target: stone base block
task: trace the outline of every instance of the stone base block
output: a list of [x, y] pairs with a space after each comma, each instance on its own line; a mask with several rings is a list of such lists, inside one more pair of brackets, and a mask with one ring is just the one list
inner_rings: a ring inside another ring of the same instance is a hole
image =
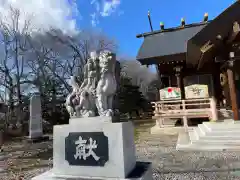
[[[153, 180], [152, 175], [152, 168], [151, 163], [143, 162], [137, 162], [135, 167], [126, 178], [117, 178], [99, 177], [86, 177], [68, 176], [58, 176], [54, 175], [53, 171], [51, 170], [44, 173], [40, 175], [33, 178], [31, 179], [34, 180], [74, 180], [72, 179], [77, 180]], [[95, 171], [91, 172], [94, 173], [94, 172]], [[111, 174], [110, 171], [109, 174]]]
[[[80, 123], [81, 119], [70, 120], [70, 124], [66, 125], [60, 125], [54, 126], [53, 149], [53, 173], [57, 176], [62, 176], [95, 177], [124, 178], [134, 169], [136, 163], [134, 137], [134, 127], [132, 122], [111, 123], [107, 122], [97, 123], [97, 121], [93, 122], [89, 119], [85, 119], [85, 123]], [[94, 148], [92, 150], [96, 155], [94, 158], [91, 151], [91, 156], [84, 157], [83, 151], [89, 152], [89, 146], [90, 142]], [[80, 146], [78, 142], [85, 142], [87, 146]]]
[[28, 136], [28, 139], [26, 141], [29, 143], [40, 143], [41, 142], [50, 140], [50, 137], [46, 135], [43, 136], [34, 138], [29, 138]]
[[30, 129], [29, 132], [29, 134], [28, 138], [30, 139], [39, 138], [37, 137], [42, 137], [43, 136], [43, 132], [40, 130], [34, 131]]

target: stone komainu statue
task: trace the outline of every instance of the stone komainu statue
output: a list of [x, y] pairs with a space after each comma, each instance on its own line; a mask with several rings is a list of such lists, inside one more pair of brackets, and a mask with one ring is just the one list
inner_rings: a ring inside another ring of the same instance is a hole
[[98, 82], [96, 91], [97, 97], [97, 106], [99, 115], [104, 116], [112, 116], [113, 114], [113, 102], [115, 94], [117, 89], [117, 85], [115, 75], [115, 73], [116, 55], [112, 53], [109, 51], [101, 51], [99, 57], [100, 77], [100, 78]]
[[70, 116], [81, 117], [92, 117], [97, 115], [104, 116], [113, 116], [113, 103], [117, 88], [117, 83], [115, 75], [116, 71], [115, 72], [116, 66], [116, 55], [109, 51], [101, 51], [98, 56], [96, 52], [90, 52], [90, 57], [84, 67], [84, 80], [79, 88], [75, 78], [71, 77], [71, 85], [73, 89], [72, 93], [69, 94], [66, 100], [66, 106]]

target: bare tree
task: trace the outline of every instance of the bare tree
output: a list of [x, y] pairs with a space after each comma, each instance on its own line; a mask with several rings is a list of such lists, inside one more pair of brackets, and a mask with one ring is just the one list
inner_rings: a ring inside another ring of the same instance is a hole
[[53, 30], [48, 33], [48, 35], [57, 43], [61, 43], [64, 48], [70, 50], [72, 55], [71, 60], [72, 61], [65, 62], [67, 66], [66, 69], [69, 70], [69, 75], [77, 74], [79, 77], [81, 82], [83, 78], [83, 68], [88, 58], [91, 51], [100, 51], [104, 49], [106, 50], [107, 49], [112, 51], [116, 51], [117, 47], [116, 43], [115, 41], [100, 33], [92, 32], [81, 31], [81, 32], [73, 36], [71, 36], [64, 34], [59, 30]]
[[[24, 71], [25, 64], [24, 57], [24, 52], [26, 49], [26, 41], [25, 37], [28, 35], [29, 31], [28, 27], [30, 22], [26, 20], [24, 23], [23, 28], [20, 28], [19, 23], [20, 25], [20, 10], [15, 8], [10, 7], [9, 11], [9, 16], [5, 17], [1, 16], [0, 23], [0, 30], [2, 42], [2, 46], [3, 52], [1, 59], [0, 70], [4, 75], [4, 83], [1, 85], [8, 89], [10, 93], [9, 98], [12, 98], [13, 94], [16, 95], [17, 101], [20, 106], [22, 101], [21, 94], [21, 83], [22, 85], [21, 79], [25, 76]], [[4, 21], [4, 18], [7, 18], [8, 21]]]
[[[51, 30], [51, 31], [44, 33], [35, 34], [34, 36], [28, 36], [28, 50], [25, 54], [25, 58], [28, 66], [28, 76], [25, 82], [30, 84], [42, 95], [43, 99], [48, 99], [49, 108], [51, 108], [52, 112], [56, 112], [55, 108], [58, 100], [60, 99], [64, 99], [63, 96], [67, 94], [71, 91], [68, 81], [72, 75], [78, 75], [80, 82], [83, 80], [83, 68], [86, 62], [89, 57], [89, 53], [93, 50], [99, 51], [104, 49], [108, 49], [112, 51], [116, 50], [116, 46], [113, 40], [107, 38], [107, 37], [100, 34], [88, 34], [88, 35], [82, 32], [73, 36], [66, 35], [60, 30]], [[61, 97], [58, 96], [60, 90], [61, 92]]]
[[132, 84], [140, 87], [140, 91], [146, 96], [146, 95], [148, 91], [149, 87], [152, 83], [157, 77], [155, 73], [150, 71], [146, 66], [142, 66], [138, 61], [134, 60], [122, 60], [121, 63], [121, 72], [122, 76], [125, 76], [131, 79]]
[[[22, 80], [26, 77], [25, 70], [25, 62], [24, 53], [26, 50], [26, 41], [25, 37], [29, 34], [29, 25], [30, 21], [25, 20], [24, 22], [20, 21], [20, 10], [15, 8], [10, 7], [9, 12], [7, 16], [0, 14], [0, 42], [1, 40], [0, 48], [1, 52], [0, 59], [0, 73], [2, 77], [0, 80], [0, 85], [1, 89], [5, 89], [5, 95], [4, 100], [6, 101], [8, 96], [8, 101], [10, 106], [10, 118], [12, 119], [13, 116], [18, 117], [22, 116], [17, 116], [12, 112], [20, 113], [22, 106], [22, 86], [24, 83]], [[18, 103], [18, 108], [14, 112], [14, 106]], [[17, 121], [20, 119], [16, 119]], [[8, 95], [7, 94], [8, 91]]]
[[[18, 9], [10, 7], [7, 18], [0, 14], [0, 38], [1, 42], [0, 47], [0, 88], [8, 91], [7, 99], [12, 109], [18, 104], [21, 111], [23, 96], [33, 92], [33, 91], [37, 91], [52, 101], [52, 107], [53, 107], [58, 98], [60, 92], [67, 94], [71, 89], [68, 84], [68, 80], [71, 75], [77, 74], [81, 82], [83, 76], [83, 68], [89, 56], [90, 52], [94, 50], [99, 51], [105, 49], [113, 51], [117, 51], [117, 46], [115, 41], [100, 33], [88, 31], [82, 31], [76, 34], [72, 35], [65, 34], [60, 30], [53, 29], [45, 33], [42, 31], [32, 33], [30, 27], [30, 19], [23, 22], [19, 19], [22, 12]], [[2, 98], [2, 92], [0, 98], [5, 100], [6, 96]]]

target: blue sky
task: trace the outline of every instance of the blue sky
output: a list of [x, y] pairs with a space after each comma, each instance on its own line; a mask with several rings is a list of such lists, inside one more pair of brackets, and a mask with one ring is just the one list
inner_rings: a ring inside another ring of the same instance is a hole
[[[178, 26], [182, 17], [186, 19], [186, 23], [192, 23], [202, 21], [204, 13], [208, 11], [209, 19], [213, 19], [215, 17], [234, 2], [236, 1], [231, 0], [203, 0], [199, 1], [195, 0], [183, 0], [179, 1], [175, 0], [169, 0], [165, 1], [157, 0], [122, 0], [114, 13], [111, 14], [111, 16], [103, 17], [98, 17], [98, 24], [94, 28], [103, 30], [102, 31], [106, 34], [111, 37], [115, 38], [119, 44], [119, 53], [126, 56], [136, 57], [137, 52], [142, 43], [142, 39], [137, 39], [136, 36], [137, 34], [150, 31], [147, 15], [148, 10], [150, 10], [154, 30], [159, 30], [159, 22], [164, 22], [165, 27], [171, 27]], [[91, 27], [91, 17], [89, 14], [94, 11], [92, 6], [88, 3], [86, 5], [84, 1], [79, 1], [78, 6], [80, 6], [81, 11], [82, 19], [77, 22], [80, 27], [87, 28]]]

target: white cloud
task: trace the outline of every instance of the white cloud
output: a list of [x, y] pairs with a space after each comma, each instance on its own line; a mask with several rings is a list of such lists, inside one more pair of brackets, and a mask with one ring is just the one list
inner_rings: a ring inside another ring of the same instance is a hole
[[104, 0], [103, 3], [103, 8], [101, 12], [101, 15], [104, 17], [109, 16], [116, 11], [116, 10], [120, 4], [122, 2], [119, 0]]
[[0, 0], [0, 13], [4, 22], [10, 23], [11, 19], [10, 7], [15, 9], [19, 9], [20, 13], [19, 19], [20, 23], [19, 25], [22, 29], [25, 21], [30, 19], [30, 27], [32, 31], [36, 30], [40, 30], [44, 31], [53, 28], [58, 28], [62, 30], [67, 33], [71, 33], [76, 32], [77, 28], [76, 23], [76, 16], [79, 16], [79, 12], [75, 0]]
[[91, 17], [91, 23], [94, 28], [95, 26], [96, 28], [97, 24], [99, 24], [98, 15], [97, 17], [96, 13], [94, 13], [90, 15]]
[[[93, 14], [89, 15], [91, 16], [91, 22], [93, 26], [97, 26], [95, 25], [99, 24], [99, 18], [102, 17], [106, 17], [110, 16], [117, 11], [118, 7], [120, 6], [121, 2], [120, 0], [91, 0], [90, 5], [91, 3], [92, 7], [93, 5], [95, 10]], [[125, 12], [121, 11], [118, 14], [119, 16], [123, 14]]]

